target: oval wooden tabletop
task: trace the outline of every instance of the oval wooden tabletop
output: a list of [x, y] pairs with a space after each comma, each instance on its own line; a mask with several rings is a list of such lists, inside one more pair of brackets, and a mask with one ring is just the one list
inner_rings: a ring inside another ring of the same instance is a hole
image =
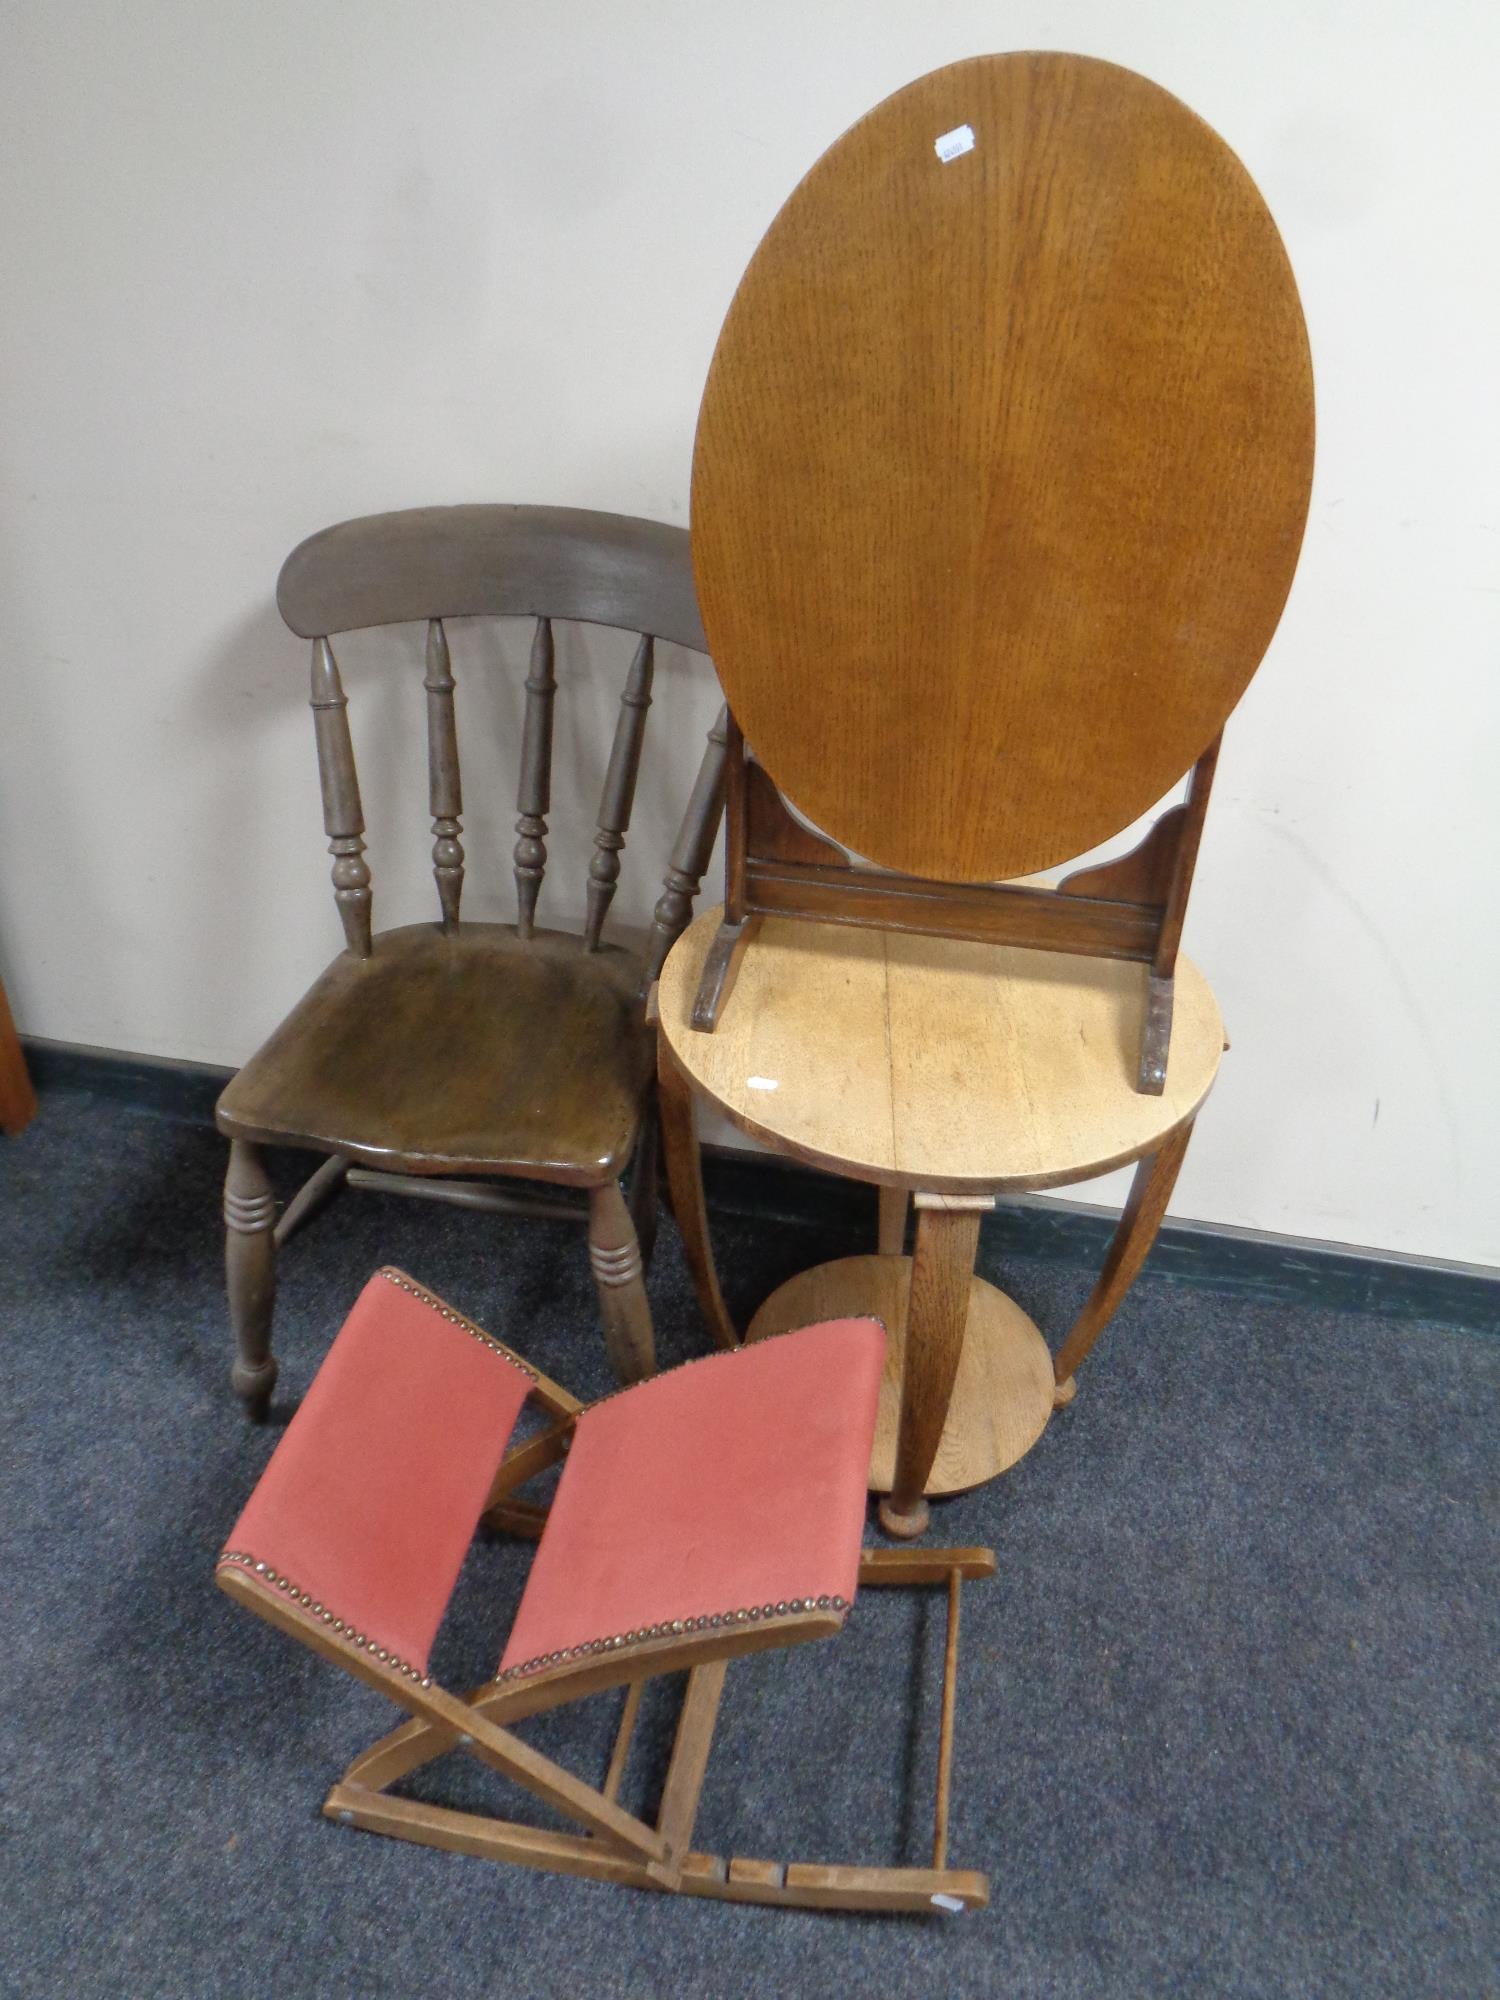
[[743, 1131], [796, 1158], [868, 1181], [947, 1193], [1037, 1189], [1083, 1180], [1142, 1156], [1196, 1112], [1212, 1084], [1223, 1048], [1222, 1018], [1208, 983], [1184, 955], [1177, 962], [1174, 1024], [1165, 1092], [1147, 1097], [1134, 1088], [1146, 970], [1137, 964], [766, 917], [745, 952], [732, 1001], [713, 1034], [688, 1025], [704, 958], [720, 918], [717, 907], [701, 915], [674, 946], [660, 978], [658, 1016], [669, 1047], [698, 1090]]
[[1263, 655], [1284, 605], [1300, 546], [1311, 482], [1314, 407], [1305, 327], [1287, 255], [1256, 185], [1226, 144], [1179, 100], [1135, 73], [1080, 55], [1014, 54], [967, 60], [922, 78], [877, 106], [818, 161], [771, 225], [742, 280], [718, 342], [699, 417], [691, 499], [694, 566], [705, 631], [730, 704], [754, 752], [793, 804], [838, 841], [887, 868], [954, 881], [998, 880], [1065, 861], [1122, 828], [1167, 791], [1215, 736]]

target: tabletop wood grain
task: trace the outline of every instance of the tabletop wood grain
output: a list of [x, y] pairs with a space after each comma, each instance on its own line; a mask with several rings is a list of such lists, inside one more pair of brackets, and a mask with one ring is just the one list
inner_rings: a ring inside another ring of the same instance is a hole
[[682, 935], [662, 971], [658, 999], [661, 1032], [694, 1088], [744, 1131], [792, 1157], [878, 1183], [951, 1193], [1037, 1189], [1077, 1182], [1144, 1156], [1195, 1115], [1216, 1075], [1225, 1039], [1217, 1002], [1202, 975], [1185, 955], [1178, 959], [1176, 1008], [1165, 1092], [1147, 1097], [1133, 1087], [1146, 969], [1140, 965], [767, 917], [741, 968], [734, 1003], [711, 1035], [690, 1028], [691, 1003], [720, 912], [711, 908]]
[[[709, 374], [696, 442], [692, 499], [694, 567], [705, 632], [732, 709], [756, 755], [794, 805], [840, 842], [886, 868], [949, 881], [995, 880], [1060, 863], [1115, 833], [1162, 796], [1214, 738], [1256, 668], [1280, 618], [1300, 547], [1311, 481], [1314, 401], [1304, 321], [1286, 252], [1259, 191], [1231, 149], [1184, 104], [1137, 74], [1079, 55], [1013, 54], [964, 61], [914, 82], [870, 112], [818, 161], [773, 222], [737, 290]], [[974, 144], [944, 163], [934, 142], [966, 125]]]

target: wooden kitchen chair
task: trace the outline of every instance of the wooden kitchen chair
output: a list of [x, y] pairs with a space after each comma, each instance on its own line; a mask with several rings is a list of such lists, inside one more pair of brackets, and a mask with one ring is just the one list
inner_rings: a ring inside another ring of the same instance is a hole
[[[357, 1759], [323, 1805], [334, 1820], [436, 1847], [623, 1884], [744, 1902], [922, 1912], [980, 1907], [987, 1899], [986, 1877], [946, 1866], [960, 1579], [993, 1573], [988, 1549], [861, 1551], [866, 1476], [886, 1339], [877, 1320], [836, 1320], [691, 1363], [587, 1407], [401, 1272], [386, 1268], [362, 1292], [230, 1536], [216, 1579], [234, 1599], [397, 1702], [411, 1718]], [[695, 1852], [692, 1834], [729, 1659], [833, 1635], [844, 1626], [860, 1583], [946, 1584], [949, 1608], [932, 1866], [828, 1866]], [[541, 1535], [522, 1599], [494, 1677], [461, 1698], [434, 1684], [429, 1652], [480, 1517]], [[388, 1787], [448, 1751], [463, 1750], [518, 1783], [582, 1830], [562, 1833], [389, 1795]], [[515, 1722], [617, 1685], [627, 1689], [617, 1738], [602, 1784], [588, 1785], [514, 1734]], [[689, 1679], [655, 1823], [627, 1810], [618, 1799], [645, 1682], [686, 1668]], [[522, 1506], [514, 1489], [567, 1454], [549, 1511]], [[547, 1421], [521, 1443], [508, 1442], [528, 1397]]]
[[[232, 1382], [254, 1418], [266, 1415], [277, 1373], [270, 1346], [277, 1248], [348, 1182], [509, 1212], [585, 1214], [583, 1207], [500, 1192], [492, 1179], [511, 1177], [585, 1191], [590, 1254], [611, 1362], [622, 1381], [653, 1371], [652, 1331], [642, 1276], [655, 1228], [656, 1158], [653, 1036], [643, 1017], [644, 993], [689, 915], [721, 813], [726, 718], [713, 729], [643, 953], [603, 939], [634, 798], [658, 639], [704, 651], [684, 529], [593, 511], [494, 505], [415, 510], [356, 519], [313, 536], [290, 555], [278, 582], [278, 606], [289, 628], [312, 641], [311, 697], [334, 888], [347, 946], [221, 1095], [216, 1121], [231, 1143], [224, 1203], [229, 1306], [237, 1347]], [[365, 825], [333, 635], [403, 622], [425, 623], [429, 795], [440, 922], [372, 932], [370, 871], [363, 855]], [[534, 618], [513, 856], [519, 918], [514, 926], [460, 921], [465, 864], [453, 676], [444, 618]], [[554, 680], [553, 619], [615, 626], [641, 635], [624, 686], [598, 814], [582, 936], [539, 927], [535, 918], [547, 857]], [[328, 1156], [278, 1218], [261, 1150], [266, 1143], [312, 1149]], [[628, 1203], [620, 1178], [634, 1161]]]

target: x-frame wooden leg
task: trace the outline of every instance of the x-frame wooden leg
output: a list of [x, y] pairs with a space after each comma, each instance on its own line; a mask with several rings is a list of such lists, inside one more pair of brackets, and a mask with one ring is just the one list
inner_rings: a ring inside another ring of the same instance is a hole
[[[568, 1781], [591, 1795], [591, 1833], [559, 1833], [390, 1796], [385, 1787], [457, 1746], [490, 1761], [485, 1707], [505, 1708], [506, 1697], [488, 1683], [462, 1704], [474, 1719], [468, 1731], [458, 1730], [450, 1717], [419, 1716], [370, 1747], [328, 1793], [323, 1810], [338, 1822], [451, 1851], [625, 1885], [735, 1901], [786, 1906], [924, 1912], [981, 1908], [989, 1898], [984, 1875], [945, 1866], [954, 1715], [960, 1581], [994, 1573], [992, 1551], [972, 1549], [868, 1551], [860, 1567], [863, 1586], [946, 1584], [950, 1617], [945, 1657], [933, 1866], [927, 1867], [831, 1866], [704, 1854], [690, 1846], [728, 1662], [721, 1658], [691, 1668], [655, 1829], [631, 1816], [626, 1840], [604, 1815], [620, 1812], [616, 1802], [638, 1711], [643, 1680], [628, 1684], [619, 1731], [604, 1782], [597, 1790]], [[577, 1796], [562, 1797], [550, 1762], [540, 1785], [515, 1768], [513, 1751], [508, 1770], [555, 1807], [578, 1818]], [[656, 1856], [642, 1852], [642, 1832], [660, 1843]], [[573, 1698], [561, 1690], [554, 1706]], [[512, 1743], [508, 1730], [492, 1731]]]

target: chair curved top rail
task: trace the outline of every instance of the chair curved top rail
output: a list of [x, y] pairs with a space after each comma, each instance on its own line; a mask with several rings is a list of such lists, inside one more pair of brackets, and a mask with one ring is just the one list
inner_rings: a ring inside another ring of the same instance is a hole
[[302, 542], [284, 563], [277, 584], [278, 609], [291, 631], [310, 639], [374, 626], [466, 616], [547, 616], [632, 630], [708, 652], [697, 604], [686, 528], [602, 511], [526, 505], [473, 504], [405, 510], [357, 518], [323, 530]]

